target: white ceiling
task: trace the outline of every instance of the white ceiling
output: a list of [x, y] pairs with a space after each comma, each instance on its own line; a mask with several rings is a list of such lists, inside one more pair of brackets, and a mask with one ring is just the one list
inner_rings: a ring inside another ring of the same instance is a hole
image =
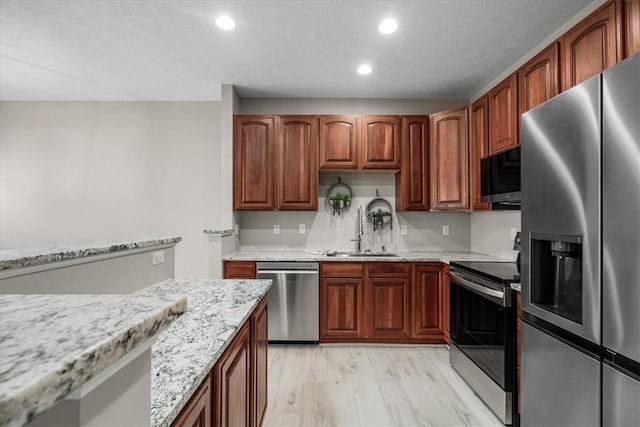
[[[0, 100], [219, 100], [221, 83], [233, 83], [242, 97], [425, 98], [468, 98], [555, 31], [593, 0], [459, 0], [405, 1], [85, 1], [10, 1], [0, 2]], [[238, 24], [235, 30], [225, 33], [212, 23], [219, 13], [230, 14]], [[399, 23], [398, 32], [384, 36], [376, 30], [384, 17], [394, 17]], [[369, 62], [375, 70], [369, 76], [360, 76], [354, 71], [361, 62]]]

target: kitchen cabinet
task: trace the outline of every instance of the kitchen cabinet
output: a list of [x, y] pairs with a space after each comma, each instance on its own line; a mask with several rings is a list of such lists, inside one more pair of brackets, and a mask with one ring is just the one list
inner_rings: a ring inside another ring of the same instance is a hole
[[365, 295], [365, 304], [368, 309], [365, 333], [365, 337], [374, 341], [381, 339], [399, 340], [406, 340], [410, 334], [410, 279], [411, 265], [403, 263], [376, 263], [368, 265], [368, 277]]
[[363, 302], [364, 278], [322, 278], [320, 286], [320, 342], [350, 341], [363, 337]]
[[559, 86], [558, 47], [558, 43], [555, 42], [530, 60], [517, 71], [518, 79], [518, 114], [520, 115], [550, 99], [558, 94]]
[[487, 95], [480, 98], [471, 105], [470, 112], [470, 151], [469, 174], [470, 176], [469, 187], [471, 207], [473, 211], [487, 210], [491, 210], [491, 204], [481, 202], [481, 158], [488, 156], [488, 124]]
[[319, 150], [320, 154], [319, 169], [356, 169], [358, 166], [357, 151], [357, 145], [359, 137], [359, 118], [352, 116], [320, 116], [320, 146]]
[[209, 427], [212, 425], [211, 420], [212, 405], [211, 382], [211, 374], [209, 373], [176, 419], [172, 424], [172, 427]]
[[251, 372], [251, 354], [249, 325], [246, 323], [239, 331], [231, 344], [216, 364], [214, 377], [215, 381], [215, 425], [222, 427], [238, 427], [242, 426], [251, 427], [251, 389], [252, 383]]
[[508, 77], [488, 92], [488, 120], [489, 154], [493, 154], [515, 146], [519, 143], [518, 136], [518, 98], [517, 75], [514, 73]]
[[234, 120], [233, 173], [233, 193], [235, 210], [274, 210], [276, 205], [275, 200], [275, 139], [274, 135], [275, 117], [271, 116], [236, 116]]
[[624, 12], [624, 25], [625, 29], [624, 34], [625, 52], [626, 58], [640, 52], [640, 0], [627, 0], [623, 3], [625, 7]]
[[430, 263], [426, 264], [417, 264], [415, 268], [415, 272], [412, 289], [414, 320], [412, 335], [415, 338], [421, 338], [425, 340], [432, 340], [439, 343], [444, 341], [445, 332], [448, 328], [449, 319], [448, 310], [448, 300], [447, 296], [448, 286], [446, 279], [446, 274], [442, 264], [438, 263]]
[[424, 116], [402, 116], [401, 121], [400, 156], [400, 170], [396, 175], [396, 211], [428, 211], [430, 207], [429, 192], [429, 168], [428, 145], [429, 137], [428, 118]]
[[561, 45], [562, 75], [562, 91], [566, 90], [600, 73], [605, 69], [614, 65], [622, 59], [622, 47], [621, 4], [616, 1], [610, 1], [583, 20], [562, 36], [560, 40]]
[[252, 361], [252, 401], [253, 405], [252, 412], [252, 426], [259, 427], [262, 423], [267, 406], [268, 386], [268, 320], [267, 297], [257, 307], [251, 317], [251, 339]]
[[362, 137], [359, 151], [360, 155], [360, 167], [363, 169], [397, 169], [400, 165], [400, 121], [398, 116], [365, 116], [361, 118], [362, 133]]
[[277, 154], [276, 161], [278, 197], [277, 202], [277, 210], [317, 210], [318, 192], [318, 118], [314, 116], [281, 116], [278, 121], [277, 142]]
[[256, 263], [253, 261], [223, 261], [223, 279], [256, 279]]
[[467, 108], [432, 114], [429, 121], [430, 133], [430, 169], [431, 191], [431, 210], [456, 210], [469, 209], [468, 149], [467, 126]]

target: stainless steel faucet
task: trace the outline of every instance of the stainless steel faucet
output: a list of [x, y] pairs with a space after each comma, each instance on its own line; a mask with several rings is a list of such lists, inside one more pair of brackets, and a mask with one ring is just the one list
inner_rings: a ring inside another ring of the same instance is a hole
[[355, 239], [351, 239], [351, 241], [355, 241], [357, 246], [356, 252], [360, 253], [362, 250], [361, 245], [362, 241], [362, 237], [364, 234], [364, 227], [362, 217], [362, 208], [363, 207], [359, 206], [357, 212], [356, 233], [356, 237]]

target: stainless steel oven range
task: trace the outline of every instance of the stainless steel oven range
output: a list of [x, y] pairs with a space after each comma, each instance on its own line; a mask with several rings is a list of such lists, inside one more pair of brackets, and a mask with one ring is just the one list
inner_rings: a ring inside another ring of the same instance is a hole
[[511, 425], [514, 419], [517, 392], [516, 387], [516, 325], [515, 294], [510, 287], [511, 283], [520, 283], [520, 276], [515, 263], [505, 262], [452, 262], [450, 266], [450, 364], [467, 382], [504, 424]]

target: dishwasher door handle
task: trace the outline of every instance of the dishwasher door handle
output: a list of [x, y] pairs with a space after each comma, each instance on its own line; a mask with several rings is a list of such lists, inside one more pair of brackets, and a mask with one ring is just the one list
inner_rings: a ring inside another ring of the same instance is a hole
[[318, 274], [318, 271], [314, 270], [258, 270], [256, 275], [265, 274], [294, 274], [298, 275], [303, 274]]

